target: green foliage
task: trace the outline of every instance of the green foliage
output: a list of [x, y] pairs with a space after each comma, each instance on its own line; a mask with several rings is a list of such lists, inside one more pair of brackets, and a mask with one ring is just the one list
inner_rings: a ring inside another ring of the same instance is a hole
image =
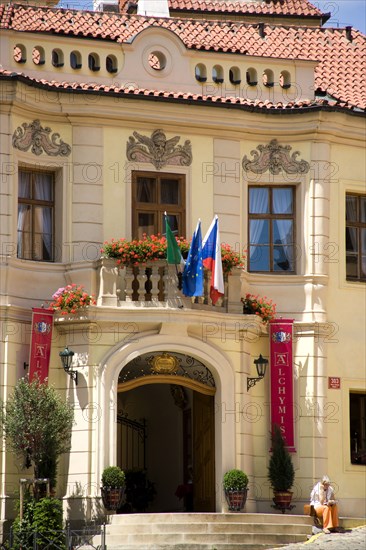
[[31, 382], [22, 378], [15, 387], [13, 393], [9, 398], [6, 404], [3, 425], [7, 443], [16, 456], [22, 460], [23, 468], [29, 468], [33, 463], [35, 478], [50, 478], [52, 488], [56, 483], [57, 463], [60, 455], [70, 450], [70, 441], [74, 415], [73, 408], [69, 403], [64, 402], [55, 389], [39, 382], [36, 378]]
[[124, 487], [125, 483], [125, 475], [123, 471], [117, 466], [112, 466], [105, 468], [102, 474], [102, 487], [108, 487], [117, 488]]
[[237, 491], [242, 490], [247, 488], [249, 480], [247, 475], [242, 471], [237, 469], [233, 469], [225, 473], [223, 479], [223, 486], [226, 491]]
[[272, 453], [269, 464], [268, 473], [268, 478], [274, 491], [289, 491], [293, 485], [295, 474], [291, 456], [287, 449], [279, 425], [274, 425], [272, 437]]
[[133, 470], [126, 470], [126, 502], [125, 509], [131, 512], [142, 512], [146, 510], [149, 505], [154, 499], [156, 492], [154, 483], [148, 480], [146, 470], [133, 469]]
[[23, 509], [23, 518], [21, 521], [19, 514], [13, 524], [13, 541], [12, 550], [32, 550], [35, 536], [37, 537], [37, 543], [40, 550], [52, 547], [59, 549], [65, 548], [65, 538], [62, 531], [63, 523], [63, 518], [62, 503], [57, 499], [48, 497], [38, 500], [30, 496], [28, 491], [25, 497]]

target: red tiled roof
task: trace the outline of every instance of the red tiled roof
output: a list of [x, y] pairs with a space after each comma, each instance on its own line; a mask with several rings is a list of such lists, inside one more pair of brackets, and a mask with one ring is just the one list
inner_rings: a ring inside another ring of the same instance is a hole
[[[238, 15], [262, 15], [275, 16], [314, 17], [321, 18], [323, 13], [307, 0], [255, 0], [249, 1], [241, 0], [168, 0], [169, 8], [171, 12], [211, 13], [218, 13]], [[137, 6], [139, 0], [120, 0], [120, 12], [126, 12], [131, 5]]]
[[120, 15], [105, 13], [31, 7], [11, 5], [7, 6], [0, 5], [0, 28], [23, 32], [51, 33], [61, 35], [85, 38], [105, 39], [121, 43], [131, 42], [144, 29], [154, 27], [165, 28], [177, 35], [188, 49], [290, 59], [314, 60], [319, 62], [315, 70], [315, 87], [323, 93], [360, 108], [366, 109], [366, 37], [358, 31], [352, 30], [311, 27], [291, 27], [264, 25], [264, 37], [260, 36], [257, 24], [247, 24], [223, 21], [208, 21], [166, 18], [162, 19], [138, 16]]
[[275, 103], [268, 100], [251, 100], [239, 97], [222, 97], [184, 92], [172, 92], [160, 90], [152, 90], [130, 86], [120, 87], [113, 85], [107, 85], [91, 83], [69, 82], [59, 82], [33, 78], [20, 72], [16, 72], [0, 69], [0, 79], [20, 81], [38, 88], [49, 89], [61, 92], [80, 93], [88, 93], [102, 95], [115, 96], [133, 99], [150, 99], [156, 101], [168, 101], [178, 103], [198, 104], [206, 106], [228, 107], [229, 106], [253, 112], [268, 112], [281, 114], [286, 113], [305, 112], [319, 110], [346, 111], [358, 114], [353, 105], [335, 100], [321, 99], [287, 102], [289, 103], [279, 102]]

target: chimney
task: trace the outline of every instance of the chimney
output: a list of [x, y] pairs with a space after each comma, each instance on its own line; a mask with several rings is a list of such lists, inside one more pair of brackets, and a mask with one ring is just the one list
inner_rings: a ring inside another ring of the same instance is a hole
[[351, 43], [353, 39], [352, 38], [352, 26], [346, 26], [346, 37]]
[[137, 15], [149, 16], [154, 17], [165, 17], [169, 18], [170, 16], [168, 4], [168, 0], [138, 0]]

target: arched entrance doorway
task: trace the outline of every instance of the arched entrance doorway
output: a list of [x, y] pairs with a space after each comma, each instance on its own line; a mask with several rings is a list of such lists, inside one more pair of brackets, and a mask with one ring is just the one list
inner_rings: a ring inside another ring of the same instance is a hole
[[[128, 478], [132, 484], [137, 482], [144, 485], [128, 495], [127, 511], [147, 511], [151, 512], [182, 511], [208, 512], [215, 511], [215, 439], [214, 398], [216, 387], [213, 375], [204, 364], [191, 356], [179, 353], [154, 351], [137, 356], [121, 370], [118, 380], [117, 433], [117, 464], [128, 473]], [[156, 491], [152, 500], [152, 483]]]

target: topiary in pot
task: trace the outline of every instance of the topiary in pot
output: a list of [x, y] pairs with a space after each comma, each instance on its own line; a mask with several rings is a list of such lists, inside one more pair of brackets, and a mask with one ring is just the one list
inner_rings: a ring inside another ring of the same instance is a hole
[[243, 509], [246, 502], [248, 490], [248, 476], [242, 471], [237, 469], [233, 469], [225, 473], [223, 479], [223, 486], [229, 510], [232, 511], [240, 511]]
[[107, 510], [114, 511], [121, 507], [124, 493], [125, 481], [125, 473], [117, 466], [112, 466], [105, 468], [102, 474], [102, 486], [101, 488], [103, 504]]
[[295, 473], [291, 455], [287, 449], [279, 425], [273, 425], [272, 442], [272, 453], [269, 464], [268, 471], [268, 478], [274, 492], [274, 500], [275, 507], [280, 509], [284, 513], [286, 509], [291, 509], [291, 499], [293, 494], [290, 490], [294, 483]]

